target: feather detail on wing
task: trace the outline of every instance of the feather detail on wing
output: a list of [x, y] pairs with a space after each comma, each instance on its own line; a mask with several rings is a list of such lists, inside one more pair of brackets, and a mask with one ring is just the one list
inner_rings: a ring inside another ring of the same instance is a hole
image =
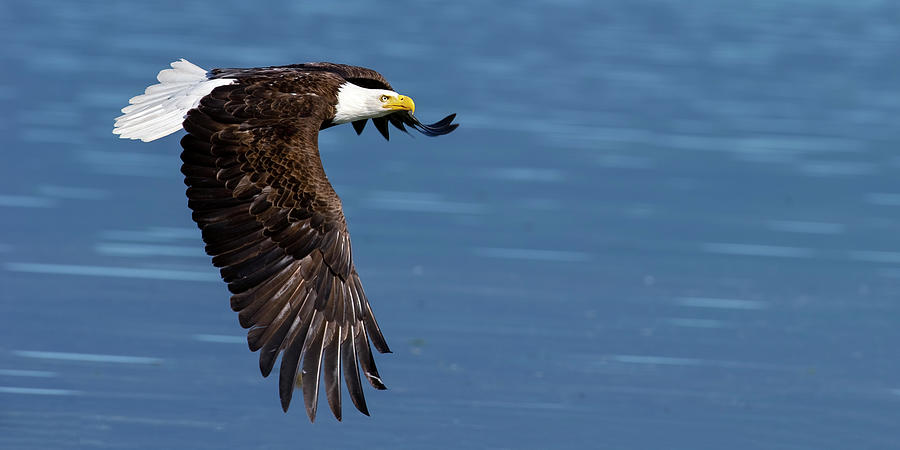
[[207, 248], [232, 293], [231, 304], [242, 326], [248, 329], [249, 349], [260, 352], [259, 363], [263, 376], [269, 376], [280, 353], [279, 392], [283, 409], [288, 410], [295, 384], [301, 384], [306, 410], [311, 420], [315, 418], [320, 387], [324, 384], [329, 405], [336, 418], [341, 419], [341, 373], [355, 408], [368, 415], [359, 369], [375, 389], [385, 389], [372, 357], [370, 342], [380, 353], [390, 351], [375, 320], [352, 261], [350, 239], [339, 199], [325, 176], [317, 150], [317, 133], [329, 107], [319, 96], [293, 96], [244, 82], [216, 88], [188, 113], [183, 125], [189, 134], [182, 139], [185, 182], [190, 206]]

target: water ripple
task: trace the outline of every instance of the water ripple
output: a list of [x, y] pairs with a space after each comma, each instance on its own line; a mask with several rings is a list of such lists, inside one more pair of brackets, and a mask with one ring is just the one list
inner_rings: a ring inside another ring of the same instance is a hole
[[53, 395], [62, 396], [77, 395], [81, 394], [81, 391], [62, 389], [33, 388], [6, 386], [0, 386], [0, 393], [11, 394], [38, 395]]
[[204, 334], [196, 334], [191, 337], [195, 340], [202, 342], [216, 343], [239, 344], [246, 344], [247, 338], [243, 336], [226, 335]]
[[484, 175], [489, 178], [501, 180], [531, 182], [559, 182], [566, 178], [564, 172], [554, 169], [538, 168], [516, 167], [500, 168], [485, 169], [480, 172]]
[[95, 245], [95, 251], [100, 254], [118, 256], [136, 257], [149, 256], [197, 257], [208, 257], [200, 246], [181, 246], [141, 244], [117, 243], [100, 243]]
[[486, 210], [485, 205], [474, 203], [453, 202], [442, 200], [437, 194], [387, 191], [373, 193], [367, 201], [370, 206], [377, 209], [419, 212], [447, 213], [452, 214], [483, 214]]
[[856, 176], [867, 175], [875, 173], [877, 169], [876, 165], [870, 163], [843, 161], [819, 161], [800, 164], [800, 169], [803, 173], [814, 176]]
[[819, 222], [770, 220], [766, 222], [766, 227], [774, 231], [790, 232], [795, 233], [822, 234], [834, 235], [843, 233], [846, 227], [842, 224], [836, 223]]
[[815, 253], [813, 249], [797, 247], [751, 244], [729, 243], [702, 243], [701, 247], [703, 251], [710, 253], [747, 256], [762, 256], [788, 258], [808, 258], [813, 257]]
[[587, 261], [591, 259], [589, 254], [582, 252], [553, 250], [533, 249], [511, 248], [482, 247], [473, 249], [477, 255], [494, 258], [516, 259], [546, 261], [573, 262], [580, 262]]
[[119, 355], [93, 354], [60, 352], [17, 350], [12, 352], [18, 356], [30, 358], [72, 361], [98, 362], [109, 363], [134, 364], [160, 364], [163, 360], [160, 358], [135, 356]]
[[782, 366], [741, 361], [717, 360], [663, 356], [649, 355], [610, 355], [607, 359], [617, 362], [629, 364], [648, 365], [689, 366], [705, 366], [729, 368], [763, 369], [767, 370], [780, 369], [785, 369]]
[[729, 326], [723, 321], [712, 319], [684, 318], [668, 318], [664, 321], [674, 326], [690, 328], [725, 328]]
[[199, 229], [193, 228], [153, 227], [140, 231], [128, 230], [105, 230], [100, 233], [101, 238], [109, 240], [131, 241], [144, 242], [157, 242], [170, 241], [182, 239], [197, 241], [200, 235]]
[[144, 153], [120, 151], [115, 152], [99, 151], [83, 151], [79, 153], [85, 163], [101, 173], [130, 176], [162, 176], [175, 167], [172, 158], [168, 155], [160, 155]]
[[868, 203], [883, 206], [900, 206], [900, 193], [869, 193], [864, 195], [864, 200]]
[[0, 195], [0, 207], [14, 207], [37, 208], [43, 208], [54, 207], [58, 204], [53, 199], [44, 197], [13, 195]]
[[32, 377], [45, 378], [57, 377], [57, 373], [49, 371], [31, 370], [5, 369], [0, 369], [0, 376]]
[[675, 303], [681, 306], [701, 308], [733, 309], [744, 310], [760, 310], [765, 309], [769, 306], [766, 302], [750, 300], [723, 298], [695, 297], [680, 297], [673, 300]]
[[186, 281], [197, 281], [206, 282], [219, 281], [219, 275], [213, 272], [198, 272], [178, 270], [135, 268], [129, 268], [105, 266], [73, 265], [35, 263], [12, 262], [4, 264], [7, 270], [19, 272], [67, 275], [73, 275], [107, 277], [116, 277]]
[[850, 251], [849, 255], [851, 260], [870, 262], [896, 264], [900, 264], [900, 252], [880, 251]]
[[73, 187], [50, 185], [41, 185], [36, 189], [39, 193], [45, 196], [62, 199], [91, 200], [102, 200], [110, 197], [110, 192], [106, 190], [90, 188]]

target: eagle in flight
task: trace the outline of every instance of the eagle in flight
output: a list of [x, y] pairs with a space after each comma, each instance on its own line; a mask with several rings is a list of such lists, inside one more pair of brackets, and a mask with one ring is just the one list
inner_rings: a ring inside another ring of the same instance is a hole
[[183, 167], [189, 205], [211, 258], [231, 292], [231, 305], [242, 327], [249, 329], [247, 337], [250, 351], [259, 351], [259, 366], [263, 376], [269, 376], [280, 353], [279, 394], [283, 411], [288, 411], [295, 385], [301, 385], [306, 411], [314, 422], [322, 380], [333, 416], [341, 420], [341, 373], [355, 408], [368, 415], [359, 369], [374, 389], [386, 389], [377, 370], [370, 346], [382, 353], [391, 352], [373, 314], [352, 259], [350, 238], [340, 199], [325, 174], [318, 151], [317, 136], [321, 129], [350, 122], [359, 135], [369, 118], [385, 139], [389, 139], [388, 123], [407, 133], [406, 125], [430, 137], [446, 134], [457, 128], [453, 114], [429, 126], [414, 118], [414, 100], [396, 92], [381, 74], [367, 68], [324, 62], [260, 68], [213, 69], [209, 72], [183, 59], [158, 73], [158, 83], [131, 99], [115, 122], [114, 132], [122, 138], [152, 141], [184, 128], [188, 133], [181, 139]]

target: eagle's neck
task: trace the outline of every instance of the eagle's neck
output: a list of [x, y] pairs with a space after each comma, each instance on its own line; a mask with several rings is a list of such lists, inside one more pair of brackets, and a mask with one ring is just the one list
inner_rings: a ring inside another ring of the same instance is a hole
[[336, 113], [332, 121], [335, 124], [341, 124], [365, 119], [369, 119], [384, 116], [394, 111], [383, 108], [380, 99], [381, 95], [399, 95], [395, 92], [381, 89], [372, 89], [364, 88], [349, 82], [347, 82], [339, 87], [335, 109]]

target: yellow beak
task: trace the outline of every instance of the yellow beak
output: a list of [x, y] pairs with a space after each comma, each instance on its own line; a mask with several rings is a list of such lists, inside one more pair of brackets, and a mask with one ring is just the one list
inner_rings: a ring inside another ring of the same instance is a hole
[[412, 112], [415, 110], [415, 105], [413, 101], [410, 97], [402, 95], [397, 95], [399, 96], [389, 98], [384, 104], [384, 108], [392, 110], [406, 110]]

